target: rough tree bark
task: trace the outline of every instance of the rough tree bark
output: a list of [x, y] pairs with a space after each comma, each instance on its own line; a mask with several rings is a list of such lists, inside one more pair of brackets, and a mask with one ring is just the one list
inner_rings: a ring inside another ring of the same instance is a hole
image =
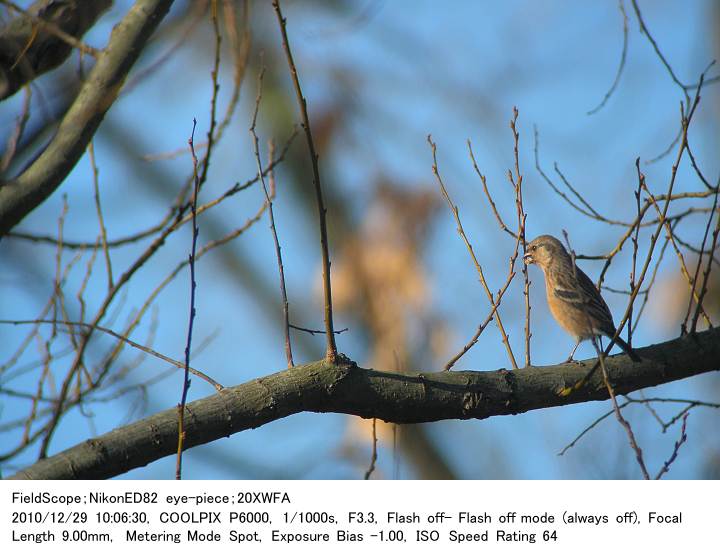
[[[595, 363], [596, 359], [543, 367], [530, 367], [514, 371], [410, 372], [402, 373], [361, 368], [346, 358], [333, 364], [322, 361], [300, 366], [226, 389], [215, 395], [193, 402], [186, 407], [186, 447], [196, 446], [300, 412], [333, 412], [380, 418], [390, 422], [413, 423], [453, 419], [484, 419], [492, 416], [522, 413], [526, 411], [608, 398], [608, 391], [598, 370], [582, 389], [563, 397], [559, 391], [582, 380]], [[177, 447], [177, 409], [173, 408], [82, 443], [14, 474], [10, 479], [95, 479], [111, 477], [174, 453]], [[720, 329], [716, 328], [637, 350], [643, 361], [634, 364], [625, 354], [606, 358], [606, 369], [617, 394], [621, 394], [720, 369]]]

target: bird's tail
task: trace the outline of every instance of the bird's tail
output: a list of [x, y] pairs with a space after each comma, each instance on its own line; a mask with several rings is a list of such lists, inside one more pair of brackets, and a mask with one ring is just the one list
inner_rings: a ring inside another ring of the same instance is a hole
[[619, 346], [632, 360], [636, 362], [640, 362], [641, 358], [637, 354], [623, 339], [618, 336], [615, 340], [615, 344]]

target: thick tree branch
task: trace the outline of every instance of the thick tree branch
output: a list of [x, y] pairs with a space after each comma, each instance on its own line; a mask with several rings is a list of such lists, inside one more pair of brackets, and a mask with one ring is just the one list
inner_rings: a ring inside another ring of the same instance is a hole
[[[595, 373], [585, 386], [567, 396], [559, 394], [564, 388], [582, 379], [596, 360], [541, 367], [529, 367], [515, 371], [404, 373], [363, 369], [348, 360], [338, 359], [336, 365], [323, 361], [300, 366], [224, 390], [215, 395], [193, 402], [186, 407], [186, 447], [196, 446], [303, 411], [344, 413], [402, 423], [428, 422], [449, 419], [484, 419], [492, 416], [522, 413], [526, 411], [608, 398], [608, 392], [600, 373]], [[174, 452], [177, 436], [177, 410], [173, 408], [83, 443], [33, 465], [11, 477], [17, 479], [89, 479], [108, 478], [149, 463]], [[637, 350], [643, 361], [634, 364], [625, 354], [607, 358], [605, 364], [616, 393], [621, 394], [720, 369], [720, 329], [716, 328]]]
[[[24, 85], [42, 74], [59, 66], [70, 56], [73, 46], [77, 46], [84, 50], [88, 48], [76, 41], [93, 26], [102, 13], [111, 6], [113, 0], [96, 0], [92, 2], [77, 0], [38, 0], [32, 4], [28, 10], [14, 18], [0, 30], [0, 100], [10, 97]], [[16, 7], [15, 3], [3, 1], [2, 4], [10, 5], [12, 10]]]
[[66, 177], [83, 154], [108, 109], [113, 105], [131, 68], [139, 56], [149, 38], [171, 6], [173, 0], [138, 0], [125, 17], [113, 30], [108, 46], [99, 58], [48, 146], [32, 164], [16, 178], [0, 185], [0, 236], [4, 235], [31, 211], [53, 193]]

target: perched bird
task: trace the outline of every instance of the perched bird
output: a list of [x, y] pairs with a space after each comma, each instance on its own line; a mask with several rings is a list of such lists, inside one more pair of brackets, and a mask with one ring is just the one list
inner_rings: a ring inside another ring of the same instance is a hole
[[[544, 272], [547, 299], [550, 310], [557, 323], [576, 339], [576, 343], [567, 361], [571, 361], [580, 342], [602, 335], [612, 338], [615, 334], [616, 330], [610, 310], [596, 287], [584, 272], [574, 264], [573, 260], [559, 240], [549, 235], [541, 235], [528, 244], [524, 258], [525, 264], [537, 264]], [[641, 360], [623, 338], [617, 337], [614, 342], [635, 361]]]

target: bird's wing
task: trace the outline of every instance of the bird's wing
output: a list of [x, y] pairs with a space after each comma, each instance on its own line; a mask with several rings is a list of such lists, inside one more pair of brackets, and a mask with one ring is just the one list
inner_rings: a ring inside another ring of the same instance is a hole
[[612, 336], [615, 332], [612, 316], [607, 305], [592, 281], [581, 269], [576, 266], [574, 276], [570, 273], [565, 273], [561, 279], [556, 280], [554, 294], [559, 298], [581, 310], [586, 311], [588, 315], [599, 331]]

